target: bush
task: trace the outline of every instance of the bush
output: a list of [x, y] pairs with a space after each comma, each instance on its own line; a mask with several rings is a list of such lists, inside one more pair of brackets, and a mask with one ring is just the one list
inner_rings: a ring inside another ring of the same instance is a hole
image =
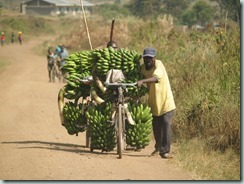
[[229, 148], [234, 149], [239, 155], [240, 151], [240, 33], [236, 27], [233, 27], [226, 32], [221, 29], [221, 33], [210, 30], [204, 32], [194, 31], [183, 32], [181, 29], [174, 28], [167, 32], [164, 26], [157, 21], [153, 22], [145, 22], [131, 25], [130, 46], [142, 51], [147, 46], [154, 46], [157, 50], [157, 58], [161, 60], [165, 64], [170, 80], [177, 107], [173, 125], [173, 137], [174, 141], [198, 138], [205, 140], [206, 147], [223, 151]]

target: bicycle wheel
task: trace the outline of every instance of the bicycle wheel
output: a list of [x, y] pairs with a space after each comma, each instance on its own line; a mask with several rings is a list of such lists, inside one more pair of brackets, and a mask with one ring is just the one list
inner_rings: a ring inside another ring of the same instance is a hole
[[90, 146], [90, 137], [87, 129], [86, 132], [86, 147], [89, 148]]
[[55, 82], [55, 78], [56, 74], [55, 68], [56, 67], [52, 66], [51, 74], [51, 78], [52, 82]]
[[117, 125], [117, 152], [119, 155], [120, 160], [122, 157], [123, 141], [123, 136], [122, 121], [122, 106], [120, 103], [118, 108]]

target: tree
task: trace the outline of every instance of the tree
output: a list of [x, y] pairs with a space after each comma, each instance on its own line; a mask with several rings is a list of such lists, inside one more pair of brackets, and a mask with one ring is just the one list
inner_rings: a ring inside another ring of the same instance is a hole
[[0, 16], [2, 13], [2, 9], [3, 7], [2, 2], [0, 2]]
[[240, 20], [241, 10], [240, 1], [238, 0], [209, 0], [212, 1], [217, 2], [220, 8], [220, 13], [222, 21], [223, 20], [225, 20], [227, 15], [233, 20], [239, 22], [240, 24]]
[[196, 2], [191, 9], [187, 10], [185, 10], [182, 14], [181, 20], [183, 24], [186, 24], [191, 27], [193, 25], [197, 23], [203, 26], [213, 18], [213, 11], [210, 5], [207, 4], [206, 1], [202, 0], [200, 0]]
[[199, 24], [202, 25], [203, 25], [209, 21], [213, 18], [213, 13], [210, 5], [209, 5], [203, 0], [198, 1], [195, 5], [194, 5], [192, 9], [196, 14], [196, 18]]
[[181, 19], [182, 19], [183, 24], [185, 24], [190, 27], [197, 23], [196, 12], [192, 10], [186, 10], [182, 15]]
[[130, 9], [133, 15], [142, 18], [146, 19], [148, 18], [157, 17], [159, 12], [160, 6], [160, 1], [158, 0], [131, 0]]
[[164, 6], [165, 13], [173, 15], [175, 17], [180, 18], [181, 15], [188, 6], [187, 4], [187, 0], [163, 0], [162, 2]]

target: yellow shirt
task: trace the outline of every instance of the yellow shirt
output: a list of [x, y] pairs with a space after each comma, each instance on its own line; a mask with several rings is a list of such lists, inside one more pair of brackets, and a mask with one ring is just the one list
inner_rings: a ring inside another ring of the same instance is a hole
[[155, 116], [160, 116], [167, 112], [168, 112], [175, 109], [176, 108], [174, 100], [173, 95], [168, 77], [166, 70], [163, 64], [160, 60], [155, 60], [155, 65], [151, 70], [147, 71], [144, 64], [141, 65], [141, 71], [145, 78], [150, 78], [154, 76], [158, 79], [158, 83], [147, 83], [147, 85], [149, 92], [148, 104], [151, 108], [152, 115]]

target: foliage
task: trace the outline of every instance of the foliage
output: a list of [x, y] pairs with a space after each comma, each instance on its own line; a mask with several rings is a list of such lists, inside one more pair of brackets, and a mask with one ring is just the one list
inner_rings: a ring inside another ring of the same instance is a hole
[[160, 10], [160, 1], [156, 0], [132, 0], [130, 6], [131, 7], [130, 10], [133, 15], [144, 19], [151, 19], [157, 17], [158, 14]]
[[226, 15], [228, 15], [231, 19], [235, 21], [240, 22], [241, 11], [241, 7], [240, 2], [239, 0], [209, 0], [212, 1], [217, 2], [219, 6], [220, 10], [220, 15], [222, 20], [224, 20]]
[[191, 27], [193, 25], [197, 23], [201, 25], [204, 25], [213, 19], [213, 10], [211, 6], [207, 4], [204, 0], [200, 0], [195, 3], [191, 9], [186, 9], [182, 14], [181, 20], [183, 24], [185, 24]]
[[102, 16], [104, 20], [110, 19], [114, 18], [119, 19], [119, 18], [128, 16], [129, 14], [128, 10], [122, 6], [121, 6], [118, 4], [103, 4], [101, 5], [95, 6], [93, 11], [97, 13], [95, 14]]
[[2, 2], [0, 2], [0, 16], [2, 13], [2, 9], [3, 5], [2, 7]]
[[200, 0], [193, 6], [192, 10], [196, 13], [196, 17], [198, 21], [201, 24], [199, 25], [204, 25], [213, 18], [213, 14], [211, 8], [212, 7], [205, 2], [206, 1]]
[[170, 14], [179, 19], [180, 18], [183, 11], [188, 7], [187, 0], [180, 0], [182, 1], [174, 0], [163, 0], [162, 3], [163, 1], [164, 11], [165, 13]]
[[189, 26], [190, 27], [197, 23], [197, 19], [196, 12], [192, 10], [187, 10], [183, 12], [182, 16], [181, 20], [182, 19], [183, 24], [185, 24]]
[[[51, 30], [50, 25], [48, 25], [47, 21], [43, 20], [45, 19], [38, 19], [34, 17], [30, 17], [26, 18], [27, 17], [18, 16], [20, 17], [7, 17], [1, 18], [0, 16], [0, 29], [5, 29], [6, 33], [15, 32], [21, 31], [26, 35], [32, 32], [33, 34], [34, 35], [44, 31], [46, 31], [46, 33], [53, 33], [53, 30]], [[4, 26], [4, 25], [8, 25], [9, 26]]]
[[[136, 16], [145, 20], [151, 20], [166, 14], [174, 15], [172, 16], [175, 18], [175, 22], [183, 21], [184, 24], [192, 25], [196, 23], [198, 23], [202, 25], [204, 25], [213, 19], [214, 15], [213, 8], [213, 6], [212, 6], [204, 0], [200, 0], [196, 2], [192, 0], [184, 0], [180, 1], [176, 0], [155, 0], [151, 1], [147, 0], [131, 0], [129, 5], [128, 7], [132, 14], [132, 15]], [[231, 11], [234, 12], [233, 8]]]
[[182, 167], [194, 173], [193, 179], [198, 180], [212, 180], [218, 181], [216, 180], [223, 181], [230, 180], [234, 181], [234, 180], [238, 181], [241, 179], [240, 176], [241, 167], [240, 166], [240, 155], [236, 155], [233, 150], [229, 149], [224, 153], [218, 151], [206, 150], [204, 145], [204, 141], [199, 139], [192, 139], [194, 140], [186, 141], [182, 140], [182, 141], [177, 143], [177, 152], [174, 161], [175, 162]]
[[143, 48], [149, 45], [155, 47], [158, 51], [157, 57], [165, 63], [171, 81], [171, 85], [174, 93], [177, 110], [175, 117], [175, 123], [173, 124], [174, 140], [191, 139], [197, 137], [202, 138], [206, 140], [206, 146], [223, 151], [231, 147], [238, 154], [240, 151], [240, 33], [237, 28], [230, 29], [226, 32], [220, 29], [217, 33], [212, 30], [204, 32], [191, 31], [184, 33], [180, 30], [174, 29], [168, 33], [161, 32], [164, 28], [156, 21], [154, 22], [145, 22], [140, 26], [134, 27], [130, 35], [131, 39], [130, 46], [139, 50], [143, 50]]

